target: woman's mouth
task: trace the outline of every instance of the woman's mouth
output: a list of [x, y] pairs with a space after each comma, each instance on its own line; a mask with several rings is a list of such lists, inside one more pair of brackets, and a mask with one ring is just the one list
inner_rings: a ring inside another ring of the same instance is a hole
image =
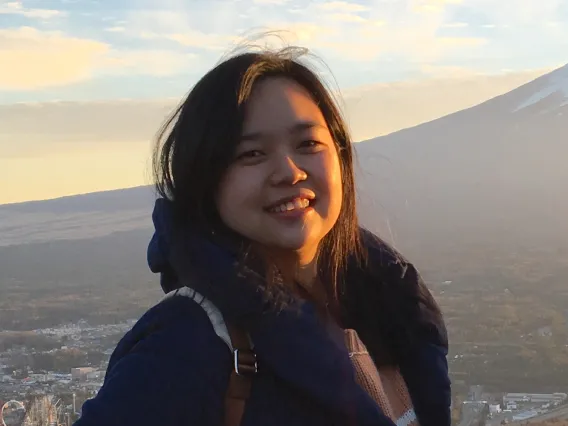
[[265, 209], [269, 213], [275, 218], [285, 220], [295, 220], [303, 218], [310, 213], [314, 211], [313, 207], [315, 203], [315, 199], [307, 196], [300, 196], [281, 201]]
[[269, 213], [282, 213], [292, 211], [304, 210], [308, 208], [313, 201], [305, 198], [298, 197], [286, 202], [281, 203], [273, 206], [267, 209]]

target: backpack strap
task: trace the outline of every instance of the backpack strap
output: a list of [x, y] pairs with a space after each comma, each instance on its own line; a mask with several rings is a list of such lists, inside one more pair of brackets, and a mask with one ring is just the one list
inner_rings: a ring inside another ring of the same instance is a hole
[[258, 371], [256, 356], [253, 350], [248, 334], [242, 330], [227, 323], [227, 327], [233, 349], [233, 355], [234, 363], [230, 378], [225, 400], [225, 426], [240, 426], [242, 422], [242, 418], [244, 414], [246, 402], [250, 395], [253, 377]]
[[162, 302], [172, 297], [180, 296], [190, 298], [200, 306], [206, 313], [216, 333], [226, 344], [232, 352], [233, 358], [233, 368], [230, 376], [229, 383], [225, 397], [225, 426], [240, 426], [245, 409], [246, 402], [250, 394], [252, 384], [252, 380], [258, 369], [255, 354], [248, 333], [225, 322], [219, 309], [210, 301], [193, 289], [186, 286], [170, 292], [163, 298]]

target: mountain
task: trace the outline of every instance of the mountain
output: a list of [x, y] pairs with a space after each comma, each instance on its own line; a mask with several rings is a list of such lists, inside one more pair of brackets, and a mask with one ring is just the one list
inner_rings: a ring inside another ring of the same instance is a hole
[[137, 230], [148, 230], [151, 226], [151, 209], [155, 196], [151, 187], [140, 187], [66, 197], [50, 200], [0, 205], [0, 247], [60, 240], [74, 240], [102, 237], [118, 232]]
[[418, 256], [424, 257], [424, 250], [442, 255], [474, 245], [501, 246], [510, 251], [514, 247], [567, 247], [568, 240], [568, 197], [564, 196], [568, 187], [568, 69], [567, 65], [503, 95], [476, 106], [409, 129], [357, 144], [357, 151], [361, 168], [358, 178], [360, 187], [362, 215], [366, 221], [403, 246], [407, 246]]

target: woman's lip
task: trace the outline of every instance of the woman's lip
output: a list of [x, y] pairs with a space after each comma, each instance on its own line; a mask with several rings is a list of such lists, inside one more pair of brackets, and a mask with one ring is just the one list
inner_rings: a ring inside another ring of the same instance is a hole
[[288, 201], [282, 202], [278, 204], [275, 204], [269, 207], [265, 207], [264, 210], [269, 213], [273, 214], [282, 212], [276, 210], [274, 210], [282, 205], [289, 203], [294, 203], [294, 201], [300, 199], [304, 200], [308, 200], [309, 203], [307, 207], [300, 209], [295, 208], [292, 210], [286, 210], [282, 213], [286, 213], [288, 211], [300, 210], [304, 210], [315, 205], [316, 201], [316, 199], [314, 198], [298, 197], [290, 199]]
[[309, 206], [302, 209], [296, 209], [284, 211], [273, 212], [269, 212], [273, 217], [280, 219], [295, 219], [300, 218], [314, 211], [313, 206]]
[[293, 202], [298, 199], [305, 199], [309, 201], [311, 206], [312, 202], [314, 202], [316, 197], [312, 194], [300, 194], [288, 197], [284, 197], [276, 201], [265, 207], [266, 210], [269, 210], [289, 202]]

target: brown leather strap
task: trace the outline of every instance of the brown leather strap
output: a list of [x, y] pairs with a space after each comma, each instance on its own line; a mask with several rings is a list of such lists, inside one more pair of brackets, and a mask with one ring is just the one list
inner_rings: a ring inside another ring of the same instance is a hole
[[225, 401], [225, 426], [240, 426], [245, 409], [246, 401], [249, 397], [252, 385], [252, 378], [257, 372], [257, 368], [256, 357], [251, 347], [250, 341], [247, 333], [231, 325], [227, 324], [229, 334], [234, 351], [233, 358], [234, 363], [230, 378]]

